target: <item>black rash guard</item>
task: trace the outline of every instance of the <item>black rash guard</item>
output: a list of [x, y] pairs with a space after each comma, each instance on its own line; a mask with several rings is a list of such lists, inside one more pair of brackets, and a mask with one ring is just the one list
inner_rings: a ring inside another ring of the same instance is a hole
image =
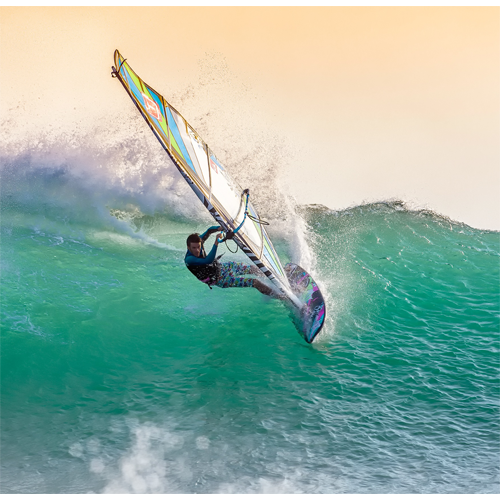
[[220, 272], [220, 264], [216, 258], [217, 246], [214, 242], [213, 248], [207, 256], [203, 246], [204, 243], [212, 233], [222, 230], [219, 226], [212, 226], [200, 236], [202, 242], [200, 257], [195, 257], [188, 249], [184, 260], [187, 267], [199, 280], [210, 286], [216, 283], [219, 278]]

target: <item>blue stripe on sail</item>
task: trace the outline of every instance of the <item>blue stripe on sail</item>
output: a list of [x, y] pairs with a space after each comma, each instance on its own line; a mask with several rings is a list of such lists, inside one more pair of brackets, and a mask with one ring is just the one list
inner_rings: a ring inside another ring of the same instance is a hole
[[123, 65], [122, 69], [126, 79], [128, 85], [131, 90], [136, 98], [143, 107], [145, 106], [144, 100], [142, 96], [141, 92], [137, 87], [133, 80], [124, 66]]
[[185, 146], [173, 116], [169, 108], [166, 108], [168, 119], [168, 123], [171, 131], [177, 143], [183, 154], [185, 160], [193, 171], [195, 172], [198, 177], [200, 177], [198, 173], [195, 169], [188, 153]]

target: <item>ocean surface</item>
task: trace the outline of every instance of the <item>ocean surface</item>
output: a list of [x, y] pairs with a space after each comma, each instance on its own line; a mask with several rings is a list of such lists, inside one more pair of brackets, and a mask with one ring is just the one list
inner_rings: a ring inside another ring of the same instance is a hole
[[[299, 336], [283, 305], [250, 289], [211, 290], [197, 281], [182, 264], [187, 234], [204, 231], [213, 221], [154, 141], [141, 134], [128, 144], [106, 137], [101, 145], [63, 137], [1, 147], [1, 493], [500, 493], [500, 318], [500, 233], [478, 230], [427, 210], [416, 210], [395, 199], [335, 211], [321, 206], [297, 206], [277, 186], [264, 192], [256, 178], [250, 188], [282, 261], [299, 263], [315, 277], [327, 300], [327, 322], [316, 342], [309, 346]], [[247, 259], [241, 251], [233, 255], [222, 245], [223, 261]]]

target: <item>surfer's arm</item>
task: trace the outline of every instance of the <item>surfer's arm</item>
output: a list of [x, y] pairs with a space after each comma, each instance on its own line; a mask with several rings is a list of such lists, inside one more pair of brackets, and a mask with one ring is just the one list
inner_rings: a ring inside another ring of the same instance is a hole
[[201, 238], [202, 242], [205, 242], [211, 234], [222, 230], [223, 229], [219, 226], [213, 226], [209, 228], [199, 237]]

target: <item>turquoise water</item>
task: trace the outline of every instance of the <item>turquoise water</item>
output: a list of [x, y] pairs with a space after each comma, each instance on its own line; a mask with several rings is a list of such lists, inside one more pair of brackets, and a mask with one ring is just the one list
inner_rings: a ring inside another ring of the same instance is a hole
[[[294, 260], [312, 271], [327, 298], [328, 320], [318, 340], [310, 346], [301, 339], [281, 303], [262, 296], [255, 290], [210, 290], [196, 281], [183, 265], [185, 237], [193, 231], [202, 231], [211, 224], [198, 200], [176, 180], [176, 172], [169, 166], [165, 188], [162, 174], [144, 175], [156, 158], [149, 158], [142, 171], [118, 170], [111, 157], [90, 160], [81, 152], [53, 159], [48, 152], [5, 153], [2, 159], [1, 236], [1, 493], [500, 493], [499, 286], [499, 233], [474, 229], [427, 211], [412, 211], [400, 202], [377, 203], [335, 212], [319, 206], [295, 207], [284, 225], [276, 221], [269, 231], [283, 262]], [[241, 252], [234, 256], [226, 250], [223, 260], [246, 258]]]

